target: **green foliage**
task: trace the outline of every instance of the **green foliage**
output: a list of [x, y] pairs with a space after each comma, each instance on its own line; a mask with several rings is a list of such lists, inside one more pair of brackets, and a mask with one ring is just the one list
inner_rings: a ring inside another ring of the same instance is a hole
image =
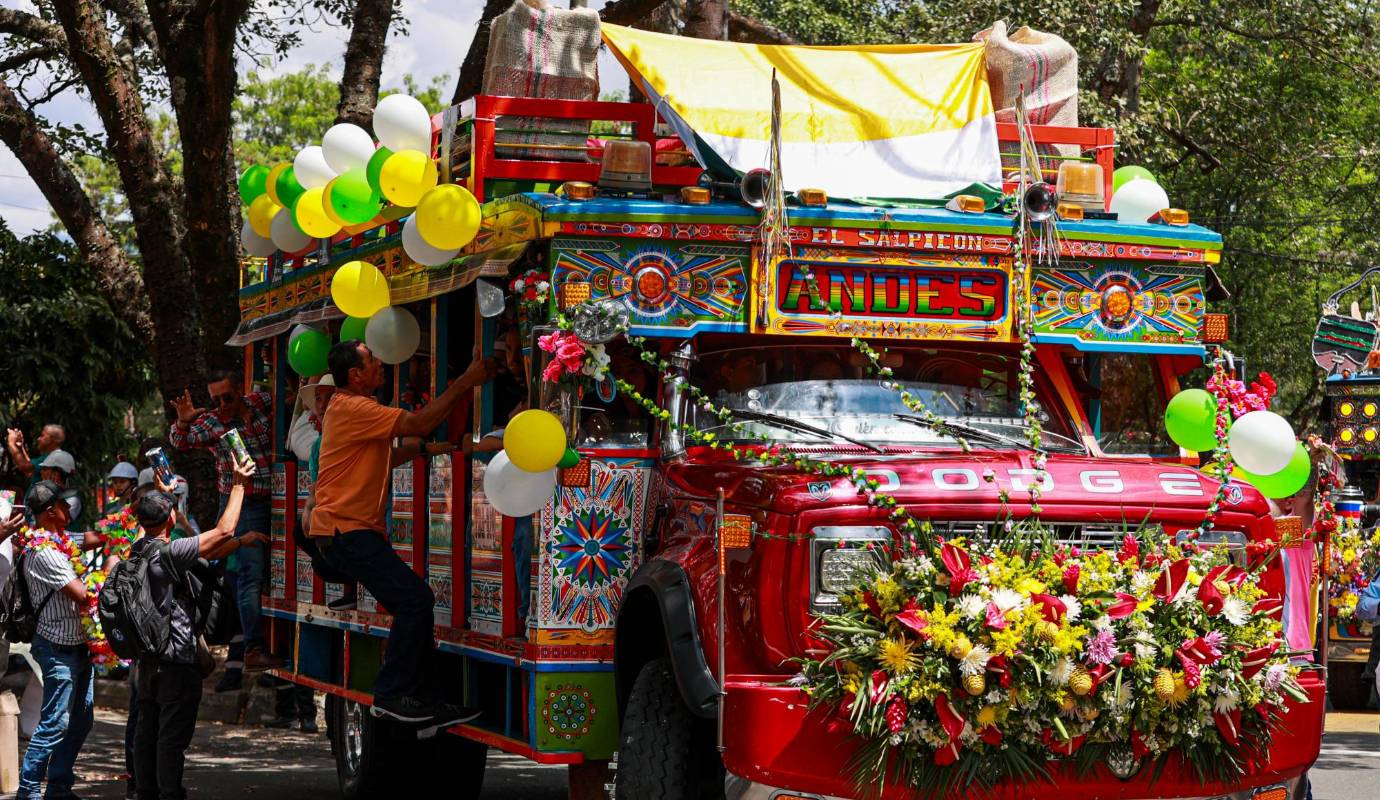
[[19, 239], [0, 220], [0, 275], [4, 276], [5, 303], [0, 304], [0, 352], [5, 353], [6, 380], [0, 381], [0, 426], [20, 427], [31, 447], [43, 423], [59, 422], [68, 429], [66, 448], [78, 461], [79, 473], [76, 485], [91, 489], [102, 479], [119, 452], [131, 456], [138, 441], [122, 426], [127, 412], [154, 393], [154, 378], [145, 343], [120, 322], [96, 288], [90, 284], [90, 272], [70, 243], [45, 232]]
[[[1309, 357], [1308, 344], [1323, 299], [1375, 261], [1379, 248], [1368, 227], [1380, 199], [1380, 152], [1374, 147], [1380, 104], [1374, 91], [1380, 55], [1375, 16], [1352, 4], [1282, 0], [1262, 5], [1219, 1], [1049, 0], [925, 4], [896, 0], [735, 0], [735, 7], [810, 43], [963, 42], [998, 19], [1062, 35], [1080, 52], [1080, 123], [1115, 126], [1118, 138], [1117, 164], [1143, 164], [1157, 175], [1173, 203], [1224, 235], [1226, 250], [1218, 272], [1233, 298], [1214, 307], [1233, 314], [1232, 349], [1256, 370], [1269, 370], [1282, 390], [1276, 407], [1303, 430], [1316, 420], [1321, 376]], [[1355, 298], [1369, 311], [1369, 293]]]

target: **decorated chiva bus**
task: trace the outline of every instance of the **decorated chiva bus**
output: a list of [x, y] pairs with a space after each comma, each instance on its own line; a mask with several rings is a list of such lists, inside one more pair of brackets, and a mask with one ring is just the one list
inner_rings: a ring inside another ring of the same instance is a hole
[[[284, 679], [327, 693], [330, 739], [345, 797], [397, 797], [410, 781], [424, 797], [479, 797], [489, 752], [568, 767], [570, 797], [779, 799], [945, 796], [1274, 800], [1302, 797], [1323, 731], [1324, 680], [1311, 665], [1314, 551], [1297, 517], [1278, 517], [1249, 483], [1197, 467], [1204, 457], [1273, 472], [1276, 452], [1296, 445], [1226, 409], [1235, 376], [1225, 315], [1210, 313], [1222, 240], [1175, 208], [1148, 171], [1114, 169], [1114, 131], [1076, 126], [1076, 58], [1059, 37], [995, 27], [970, 44], [805, 49], [694, 40], [605, 25], [591, 12], [517, 4], [495, 22], [484, 94], [431, 117], [409, 98], [384, 98], [368, 132], [337, 128], [289, 165], [248, 174], [241, 329], [247, 378], [275, 396], [274, 517], [265, 627]], [[299, 543], [311, 476], [286, 446], [300, 380], [325, 373], [325, 347], [357, 337], [388, 364], [380, 402], [415, 409], [433, 400], [478, 356], [498, 359], [501, 372], [455, 408], [426, 456], [393, 468], [386, 533], [397, 553], [434, 589], [435, 686], [481, 715], [449, 730], [419, 730], [372, 716], [369, 705], [392, 617], [366, 589], [324, 581]], [[628, 73], [635, 102], [597, 102], [596, 54], [605, 46]], [[1220, 391], [1180, 395], [1188, 377]]]

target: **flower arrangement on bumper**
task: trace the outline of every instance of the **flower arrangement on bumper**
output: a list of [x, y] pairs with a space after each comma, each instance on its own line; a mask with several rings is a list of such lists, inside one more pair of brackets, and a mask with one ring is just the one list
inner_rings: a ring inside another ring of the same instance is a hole
[[1251, 572], [1229, 562], [1224, 549], [1171, 544], [1164, 535], [1148, 527], [1126, 536], [1117, 552], [1058, 547], [1027, 532], [996, 542], [945, 541], [935, 560], [922, 551], [894, 552], [888, 566], [859, 579], [842, 600], [842, 612], [820, 615], [816, 635], [825, 643], [825, 656], [802, 660], [800, 682], [815, 706], [836, 709], [865, 741], [858, 753], [854, 777], [864, 794], [898, 782], [929, 794], [1047, 776], [1047, 760], [1068, 757], [1084, 772], [1113, 754], [1163, 764], [1171, 752], [1181, 753], [1203, 779], [1231, 780], [1242, 773], [1247, 759], [1267, 746], [1288, 697], [1306, 700], [1282, 646], [1281, 601], [1265, 596]]

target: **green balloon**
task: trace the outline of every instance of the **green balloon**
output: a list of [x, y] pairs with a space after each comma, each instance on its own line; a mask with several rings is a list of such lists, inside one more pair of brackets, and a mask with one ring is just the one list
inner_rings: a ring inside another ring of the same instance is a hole
[[289, 167], [279, 175], [275, 188], [284, 207], [291, 210], [305, 190], [295, 177], [295, 171], [294, 167]]
[[567, 448], [561, 458], [557, 463], [557, 467], [564, 468], [568, 468], [576, 466], [582, 460], [580, 455], [574, 448]]
[[242, 202], [247, 205], [258, 197], [266, 193], [267, 181], [269, 169], [261, 165], [252, 165], [243, 172], [239, 179], [238, 188]]
[[395, 152], [384, 146], [380, 145], [376, 151], [369, 160], [366, 166], [366, 177], [369, 187], [377, 194], [381, 194], [380, 172], [384, 164]]
[[1188, 389], [1180, 392], [1171, 399], [1165, 410], [1165, 425], [1170, 438], [1177, 444], [1186, 449], [1201, 452], [1212, 451], [1216, 446], [1216, 423], [1217, 401], [1212, 395], [1201, 389]]
[[302, 376], [314, 376], [324, 374], [328, 368], [327, 356], [332, 344], [329, 337], [319, 331], [310, 329], [300, 333], [290, 341], [288, 349], [288, 361], [293, 370]]
[[334, 178], [331, 185], [330, 200], [332, 209], [343, 220], [351, 224], [359, 224], [373, 219], [381, 210], [382, 204], [379, 194], [370, 187], [364, 169], [351, 169]]
[[1125, 184], [1138, 179], [1142, 179], [1157, 183], [1155, 176], [1147, 169], [1141, 166], [1130, 165], [1116, 168], [1113, 173], [1113, 194]]
[[368, 318], [348, 317], [342, 322], [339, 333], [339, 341], [346, 341], [353, 340], [364, 341]]
[[1239, 466], [1234, 469], [1232, 475], [1239, 480], [1243, 480], [1255, 487], [1267, 498], [1276, 499], [1293, 496], [1306, 485], [1311, 469], [1311, 463], [1308, 451], [1302, 443], [1297, 443], [1295, 452], [1286, 466], [1280, 471], [1270, 475], [1262, 476], [1247, 472]]

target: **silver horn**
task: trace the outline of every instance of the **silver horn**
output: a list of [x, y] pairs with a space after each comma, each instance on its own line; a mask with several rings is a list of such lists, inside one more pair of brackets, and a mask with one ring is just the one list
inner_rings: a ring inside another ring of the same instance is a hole
[[1057, 206], [1057, 195], [1054, 187], [1044, 182], [1036, 182], [1029, 187], [1022, 198], [1022, 202], [1027, 219], [1032, 222], [1041, 222], [1051, 217], [1055, 214]]
[[751, 170], [744, 174], [739, 183], [740, 198], [749, 206], [758, 209], [762, 208], [766, 205], [771, 175], [767, 169], [757, 168]]

